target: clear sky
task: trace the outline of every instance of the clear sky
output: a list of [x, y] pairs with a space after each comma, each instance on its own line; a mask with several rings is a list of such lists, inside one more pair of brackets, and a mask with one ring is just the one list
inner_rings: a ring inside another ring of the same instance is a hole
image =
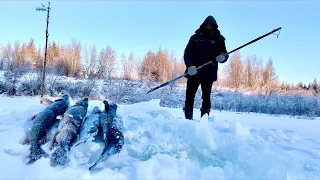
[[[311, 82], [315, 78], [320, 79], [320, 60], [318, 52], [320, 48], [320, 1], [201, 1], [148, 1], [144, 0], [138, 1], [84, 1], [58, 1], [51, 1], [52, 10], [50, 15], [49, 34], [49, 41], [55, 40], [61, 43], [68, 43], [72, 37], [90, 45], [95, 45], [100, 48], [110, 45], [116, 50], [119, 58], [122, 52], [127, 54], [132, 50], [136, 57], [142, 57], [149, 49], [157, 50], [160, 46], [174, 51], [179, 59], [183, 56], [184, 49], [190, 37], [208, 15], [214, 16], [218, 23], [220, 31], [226, 38], [226, 44], [229, 51], [279, 27], [283, 27], [278, 39], [274, 34], [269, 36], [240, 50], [243, 55], [252, 54], [262, 57], [265, 63], [269, 57], [273, 58], [276, 72], [280, 80], [291, 82]], [[42, 4], [47, 5], [47, 1], [16, 1], [0, 1], [0, 44], [5, 45], [8, 41], [13, 42], [17, 39], [21, 42], [28, 42], [30, 38], [34, 39], [37, 45], [45, 45], [45, 28], [46, 12], [35, 12], [35, 8]]]

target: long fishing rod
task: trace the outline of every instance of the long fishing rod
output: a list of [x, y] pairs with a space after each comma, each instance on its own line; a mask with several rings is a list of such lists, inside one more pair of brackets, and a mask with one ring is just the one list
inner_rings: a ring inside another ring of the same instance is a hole
[[[242, 48], [259, 40], [271, 34], [272, 34], [277, 31], [281, 30], [282, 27], [278, 27], [280, 28], [275, 29], [270, 32], [263, 35], [245, 44], [225, 54], [230, 54]], [[183, 77], [187, 76], [189, 74], [185, 73], [181, 75], [164, 83], [157, 86], [158, 87], [153, 88], [147, 92], [147, 94], [153, 91], [165, 86], [178, 80]], [[210, 64], [217, 63], [212, 61], [210, 61], [196, 68], [198, 70]], [[276, 35], [278, 36], [276, 37], [278, 37], [280, 33]]]

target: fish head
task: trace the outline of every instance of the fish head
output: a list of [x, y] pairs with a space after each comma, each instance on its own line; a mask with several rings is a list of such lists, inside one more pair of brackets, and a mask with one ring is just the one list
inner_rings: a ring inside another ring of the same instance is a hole
[[61, 98], [54, 100], [54, 102], [65, 101], [69, 106], [70, 102], [70, 96], [68, 94], [64, 94], [66, 95], [61, 96]]
[[115, 116], [116, 118], [117, 105], [113, 103], [111, 104], [110, 105], [110, 109], [108, 113], [107, 112], [106, 121], [108, 124], [113, 124], [116, 120]]
[[89, 99], [86, 97], [81, 99], [75, 103], [75, 106], [82, 106], [87, 108], [88, 107]]
[[68, 106], [70, 103], [70, 97], [67, 93], [66, 95], [64, 95], [63, 94], [62, 99], [67, 102]]
[[93, 110], [92, 109], [92, 114], [97, 114], [101, 113], [101, 111], [98, 106], [95, 106]]
[[109, 104], [107, 100], [104, 100], [103, 103], [105, 107], [105, 111], [108, 112], [109, 110]]

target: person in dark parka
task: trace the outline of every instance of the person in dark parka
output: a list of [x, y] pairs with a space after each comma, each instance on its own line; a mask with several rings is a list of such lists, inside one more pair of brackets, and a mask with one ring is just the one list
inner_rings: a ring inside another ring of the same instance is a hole
[[[211, 107], [210, 96], [213, 82], [217, 80], [218, 64], [217, 62], [221, 63], [225, 63], [229, 57], [226, 48], [225, 43], [225, 39], [220, 33], [218, 29], [218, 25], [215, 19], [210, 15], [203, 21], [203, 22], [200, 26], [190, 38], [184, 52], [184, 61], [187, 68], [186, 72], [188, 73], [187, 78], [186, 96], [185, 105], [183, 109], [185, 114], [186, 119], [193, 119], [193, 110], [195, 94], [200, 84], [202, 91], [202, 96], [201, 117], [206, 113], [209, 115]], [[213, 60], [213, 64], [210, 64], [202, 68], [197, 71], [195, 68], [211, 60]]]

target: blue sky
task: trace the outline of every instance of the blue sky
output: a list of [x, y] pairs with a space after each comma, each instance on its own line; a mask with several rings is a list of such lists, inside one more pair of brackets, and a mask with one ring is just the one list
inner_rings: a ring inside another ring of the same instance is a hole
[[[49, 28], [49, 41], [55, 40], [61, 43], [68, 43], [72, 37], [90, 45], [95, 45], [100, 48], [110, 45], [115, 48], [119, 57], [122, 52], [127, 54], [132, 50], [136, 57], [142, 57], [149, 49], [157, 50], [160, 46], [174, 51], [179, 59], [183, 56], [184, 49], [190, 37], [208, 15], [214, 16], [218, 23], [220, 31], [226, 38], [227, 49], [230, 51], [278, 27], [282, 27], [280, 36], [271, 35], [240, 50], [242, 55], [253, 54], [262, 57], [265, 63], [269, 57], [273, 58], [276, 72], [281, 81], [294, 82], [311, 82], [315, 77], [320, 80], [319, 44], [320, 40], [320, 1], [194, 1], [117, 1], [51, 1], [52, 10]], [[32, 36], [37, 45], [45, 45], [45, 24], [46, 14], [34, 10], [41, 2], [47, 5], [47, 1], [38, 1], [0, 1], [0, 20], [1, 24], [0, 33], [0, 44], [5, 45], [8, 41], [13, 42], [17, 40], [27, 43]]]

